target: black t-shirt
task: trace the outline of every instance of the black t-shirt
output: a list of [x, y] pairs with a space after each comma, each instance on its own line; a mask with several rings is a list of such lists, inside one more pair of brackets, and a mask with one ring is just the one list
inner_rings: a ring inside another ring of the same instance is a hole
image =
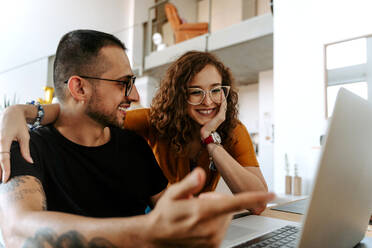
[[157, 163], [150, 148], [144, 139], [133, 132], [128, 130], [124, 130], [114, 127], [110, 127], [111, 135], [110, 141], [102, 146], [94, 147], [81, 146], [68, 140], [51, 125], [30, 132], [30, 147], [31, 155], [34, 161], [34, 165], [27, 163], [21, 156], [18, 143], [14, 142], [11, 149], [11, 177], [23, 175], [30, 175], [40, 179], [46, 195], [48, 210], [57, 211], [93, 217], [122, 217], [143, 214], [149, 202], [150, 197], [162, 191], [168, 183]]

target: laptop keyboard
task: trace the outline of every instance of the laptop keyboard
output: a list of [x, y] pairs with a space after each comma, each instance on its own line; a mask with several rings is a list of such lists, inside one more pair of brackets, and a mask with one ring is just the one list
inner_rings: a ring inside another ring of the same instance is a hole
[[301, 229], [299, 227], [287, 225], [281, 228], [254, 239], [238, 245], [233, 247], [234, 248], [259, 248], [263, 247], [270, 248], [282, 247], [289, 248], [295, 248], [297, 243], [298, 242], [296, 242], [299, 236], [300, 232]]

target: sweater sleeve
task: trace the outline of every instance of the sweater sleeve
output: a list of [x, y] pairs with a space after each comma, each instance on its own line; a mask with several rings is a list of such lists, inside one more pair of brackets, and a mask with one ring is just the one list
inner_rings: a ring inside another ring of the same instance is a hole
[[148, 108], [145, 108], [141, 109], [131, 110], [126, 113], [126, 117], [124, 123], [124, 128], [135, 132], [147, 140], [149, 139], [150, 131], [150, 111]]
[[250, 136], [246, 128], [240, 121], [233, 131], [232, 135], [233, 139], [231, 146], [229, 147], [229, 151], [231, 155], [232, 156], [244, 167], [249, 166], [253, 166], [257, 167], [259, 166]]

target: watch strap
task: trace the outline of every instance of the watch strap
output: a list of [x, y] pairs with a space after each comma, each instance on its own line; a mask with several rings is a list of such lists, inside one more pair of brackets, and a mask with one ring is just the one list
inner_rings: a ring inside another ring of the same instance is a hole
[[208, 137], [203, 140], [202, 139], [202, 144], [205, 145], [207, 145], [211, 143], [220, 144], [221, 142], [221, 141], [220, 137], [218, 133], [214, 131], [214, 132], [211, 133]]
[[214, 140], [212, 135], [211, 133], [208, 137], [203, 140], [202, 139], [202, 144], [205, 145], [207, 145], [211, 143], [214, 143]]

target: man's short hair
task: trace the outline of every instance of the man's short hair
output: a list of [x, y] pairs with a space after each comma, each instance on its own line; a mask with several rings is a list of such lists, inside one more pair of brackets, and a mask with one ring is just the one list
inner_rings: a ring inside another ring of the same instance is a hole
[[66, 96], [65, 93], [66, 86], [65, 81], [69, 79], [72, 75], [77, 75], [100, 76], [105, 70], [96, 66], [101, 64], [97, 61], [100, 49], [107, 46], [116, 46], [126, 51], [126, 46], [116, 37], [110, 34], [93, 30], [75, 30], [64, 35], [61, 39], [58, 46], [54, 63], [54, 84], [56, 95], [60, 102], [64, 102]]

